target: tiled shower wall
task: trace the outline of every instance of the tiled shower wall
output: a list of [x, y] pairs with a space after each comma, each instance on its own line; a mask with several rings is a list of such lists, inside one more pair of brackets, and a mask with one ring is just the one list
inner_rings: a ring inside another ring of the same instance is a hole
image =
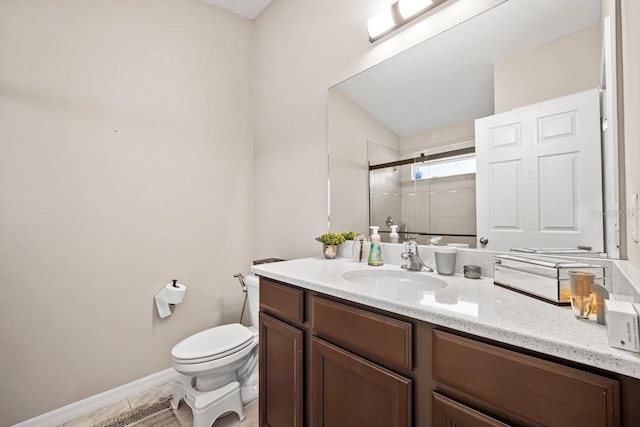
[[400, 171], [400, 167], [370, 170], [370, 211], [371, 225], [379, 225], [383, 236], [388, 236], [383, 232], [391, 230], [386, 224], [386, 216], [391, 216], [395, 224], [400, 224], [402, 220], [402, 214], [401, 210], [402, 202]]
[[[471, 174], [424, 180], [411, 180], [411, 165], [405, 165], [400, 167], [375, 170], [370, 172], [371, 204], [371, 219], [374, 225], [379, 225], [383, 241], [388, 241], [388, 236], [385, 232], [390, 230], [385, 223], [387, 216], [391, 214], [395, 224], [405, 223], [410, 234], [406, 237], [415, 240], [420, 244], [427, 244], [430, 236], [421, 236], [412, 233], [457, 234], [476, 235], [476, 223], [475, 174]], [[472, 237], [443, 237], [439, 244], [458, 243], [467, 243], [472, 247], [476, 247], [476, 239]]]

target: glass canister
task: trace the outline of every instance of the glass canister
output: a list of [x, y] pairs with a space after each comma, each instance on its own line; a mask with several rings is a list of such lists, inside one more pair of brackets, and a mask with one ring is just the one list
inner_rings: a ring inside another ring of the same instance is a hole
[[464, 277], [466, 278], [473, 279], [480, 279], [481, 277], [481, 267], [476, 265], [464, 265], [463, 268]]
[[570, 286], [571, 294], [570, 299], [573, 312], [577, 318], [588, 319], [594, 309], [595, 297], [592, 293], [592, 287], [595, 276], [593, 273], [580, 271], [570, 271], [568, 273], [570, 280]]

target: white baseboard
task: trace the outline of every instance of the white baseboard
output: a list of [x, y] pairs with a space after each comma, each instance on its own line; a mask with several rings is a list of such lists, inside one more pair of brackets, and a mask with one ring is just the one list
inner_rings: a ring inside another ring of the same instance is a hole
[[170, 368], [115, 388], [60, 408], [22, 422], [14, 425], [14, 427], [50, 427], [59, 426], [74, 419], [85, 415], [91, 412], [136, 394], [177, 379], [179, 375], [173, 368]]

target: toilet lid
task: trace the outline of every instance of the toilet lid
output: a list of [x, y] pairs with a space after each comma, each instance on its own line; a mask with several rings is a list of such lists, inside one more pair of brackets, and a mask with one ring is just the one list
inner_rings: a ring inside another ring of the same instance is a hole
[[174, 346], [171, 353], [173, 358], [177, 360], [197, 362], [213, 359], [217, 356], [225, 356], [246, 347], [254, 338], [254, 333], [241, 324], [235, 323], [216, 327], [199, 332], [183, 340]]

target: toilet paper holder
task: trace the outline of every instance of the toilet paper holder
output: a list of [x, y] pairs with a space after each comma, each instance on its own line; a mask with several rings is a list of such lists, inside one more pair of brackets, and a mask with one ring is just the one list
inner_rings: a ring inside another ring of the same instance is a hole
[[181, 303], [184, 299], [186, 292], [186, 286], [177, 282], [177, 278], [168, 283], [155, 295], [156, 305], [160, 318], [165, 318], [171, 315], [171, 306]]

